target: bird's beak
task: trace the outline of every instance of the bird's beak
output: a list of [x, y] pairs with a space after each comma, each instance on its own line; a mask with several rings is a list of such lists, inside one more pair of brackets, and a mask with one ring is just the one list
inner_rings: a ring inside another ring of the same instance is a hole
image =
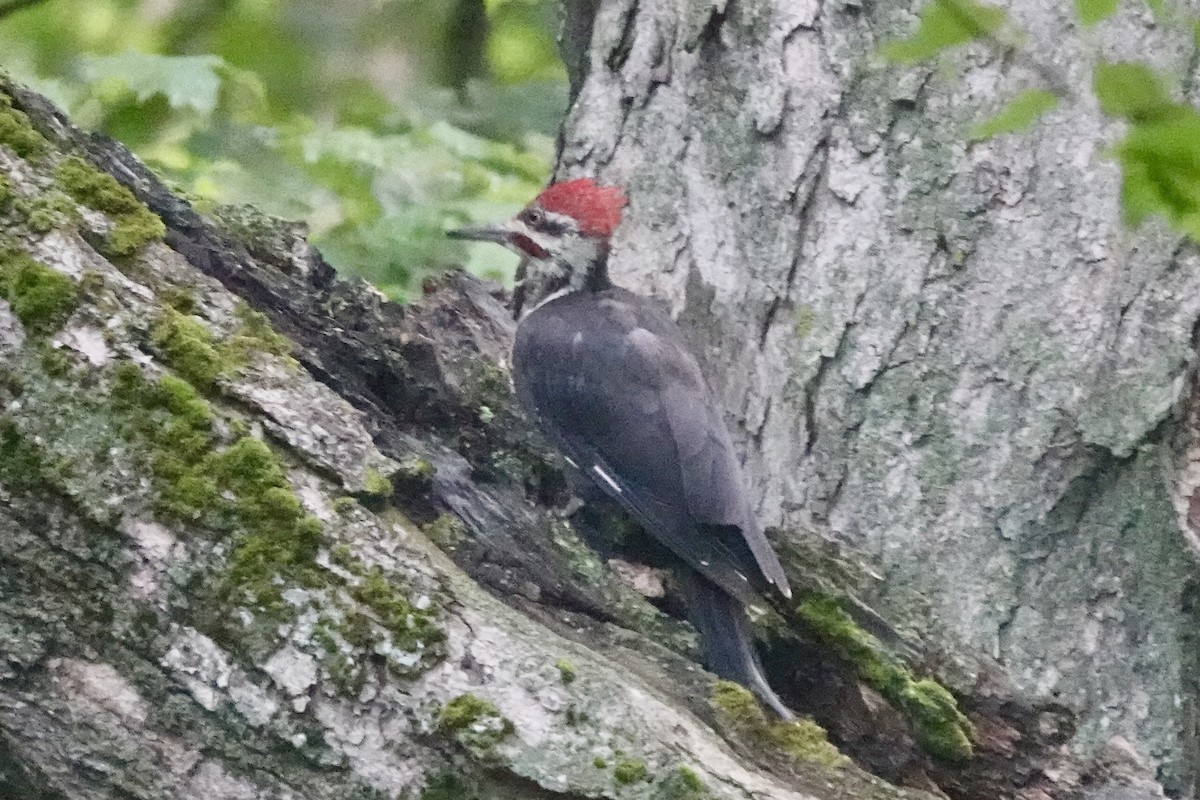
[[449, 238], [496, 243], [505, 246], [510, 246], [513, 233], [511, 228], [505, 224], [486, 226], [468, 227], [447, 231], [446, 234]]

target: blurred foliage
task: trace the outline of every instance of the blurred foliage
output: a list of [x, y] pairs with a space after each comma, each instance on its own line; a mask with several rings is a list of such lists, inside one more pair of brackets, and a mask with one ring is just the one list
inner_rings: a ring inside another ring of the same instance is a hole
[[1094, 25], [1115, 13], [1119, 0], [1075, 0], [1076, 13], [1082, 23], [1087, 26]]
[[394, 297], [411, 296], [426, 275], [456, 263], [501, 280], [510, 278], [514, 259], [497, 248], [465, 248], [442, 235], [446, 226], [504, 218], [538, 192], [550, 173], [556, 129], [566, 106], [565, 74], [554, 44], [557, 9], [554, 0], [291, 0], [45, 0], [35, 3], [0, 0], [0, 66], [60, 104], [82, 125], [97, 128], [121, 140], [203, 207], [224, 203], [249, 203], [275, 215], [306, 220], [315, 243], [341, 271], [366, 277]]
[[916, 31], [909, 37], [885, 43], [882, 49], [883, 55], [890, 60], [905, 63], [910, 63], [930, 58], [948, 48], [983, 38], [995, 36], [1005, 26], [1007, 17], [1003, 9], [996, 6], [969, 0], [932, 0], [922, 9]]
[[[1125, 135], [1109, 152], [1122, 166], [1122, 211], [1127, 223], [1134, 227], [1150, 216], [1159, 216], [1192, 240], [1200, 243], [1200, 113], [1184, 96], [1184, 76], [1170, 77], [1144, 63], [1108, 62], [1099, 54], [1093, 75], [1092, 90], [1102, 112], [1125, 122]], [[932, 58], [951, 48], [971, 42], [983, 42], [1003, 52], [1006, 57], [1021, 59], [1049, 85], [1022, 91], [997, 114], [974, 127], [971, 138], [980, 139], [1028, 130], [1044, 115], [1065, 102], [1077, 102], [1062, 79], [1023, 48], [1026, 40], [1002, 8], [972, 0], [931, 0], [922, 9], [912, 36], [884, 44], [881, 55], [901, 64]], [[1168, 30], [1184, 30], [1200, 44], [1200, 20], [1181, 6], [1168, 4], [1165, 0], [1123, 0], [1129, 11], [1140, 14], [1149, 11], [1157, 23]], [[1073, 0], [1076, 15], [1083, 27], [1095, 27], [1122, 9], [1121, 0]]]
[[1059, 101], [1058, 95], [1043, 89], [1029, 89], [1021, 92], [1005, 104], [1003, 108], [993, 116], [979, 123], [972, 129], [970, 138], [974, 140], [983, 140], [1007, 133], [1013, 133], [1027, 130], [1043, 115], [1057, 106]]

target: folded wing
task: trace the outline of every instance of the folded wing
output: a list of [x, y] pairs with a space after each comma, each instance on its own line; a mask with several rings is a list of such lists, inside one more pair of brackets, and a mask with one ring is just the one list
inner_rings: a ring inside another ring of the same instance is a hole
[[725, 424], [693, 357], [687, 352], [673, 323], [650, 303], [616, 288], [596, 295], [568, 296], [539, 308], [521, 323], [514, 353], [514, 372], [521, 401], [577, 467], [633, 515], [668, 548], [731, 595], [750, 603], [772, 590], [791, 596], [782, 568], [752, 514], [738, 464]]

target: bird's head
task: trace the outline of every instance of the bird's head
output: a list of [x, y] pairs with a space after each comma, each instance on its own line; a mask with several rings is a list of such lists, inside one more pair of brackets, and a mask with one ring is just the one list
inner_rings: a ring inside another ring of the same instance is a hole
[[607, 268], [608, 241], [621, 220], [625, 197], [619, 188], [599, 184], [588, 178], [580, 178], [551, 185], [512, 219], [496, 225], [465, 228], [448, 232], [454, 238], [492, 242], [503, 245], [523, 257], [517, 274], [518, 286], [516, 297], [517, 315], [564, 291], [603, 288], [608, 285]]

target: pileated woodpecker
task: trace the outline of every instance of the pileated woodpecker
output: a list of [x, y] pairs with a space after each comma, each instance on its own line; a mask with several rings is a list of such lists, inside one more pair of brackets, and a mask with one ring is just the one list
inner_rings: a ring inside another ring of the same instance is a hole
[[791, 597], [788, 582], [777, 557], [755, 519], [723, 415], [673, 321], [651, 302], [611, 283], [608, 273], [609, 240], [620, 221], [625, 200], [621, 191], [583, 178], [551, 185], [512, 220], [496, 226], [451, 231], [453, 237], [499, 243], [522, 255], [513, 311], [519, 321], [512, 359], [513, 379], [520, 404], [565, 456], [567, 463], [631, 514], [647, 531], [686, 563], [689, 612], [703, 639], [707, 666], [719, 675], [747, 686], [784, 719], [792, 716], [767, 683], [754, 650], [752, 634], [743, 606], [774, 596]]

